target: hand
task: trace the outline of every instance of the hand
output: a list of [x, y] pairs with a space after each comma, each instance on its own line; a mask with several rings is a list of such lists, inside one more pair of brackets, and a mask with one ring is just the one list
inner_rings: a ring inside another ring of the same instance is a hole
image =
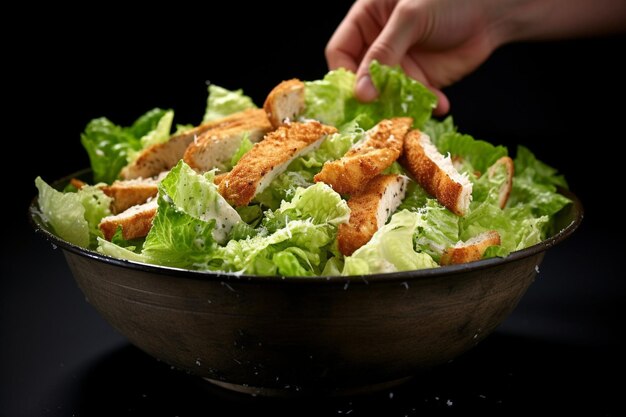
[[361, 101], [372, 101], [378, 94], [371, 82], [368, 72], [369, 63], [375, 59], [386, 65], [400, 65], [408, 75], [420, 81], [434, 91], [438, 97], [437, 115], [448, 113], [450, 105], [446, 96], [441, 92], [441, 88], [450, 85], [472, 71], [484, 61], [499, 44], [493, 30], [498, 19], [497, 10], [493, 0], [464, 1], [458, 0], [357, 0], [326, 46], [326, 56], [330, 69], [341, 67], [357, 72], [357, 81], [355, 94]]
[[626, 1], [621, 0], [381, 0], [357, 0], [326, 46], [326, 56], [330, 69], [341, 67], [357, 72], [356, 95], [361, 101], [372, 101], [378, 94], [371, 82], [368, 73], [369, 63], [375, 59], [386, 65], [400, 65], [408, 75], [422, 82], [438, 95], [438, 104], [434, 114], [442, 115], [449, 111], [450, 102], [440, 89], [457, 81], [478, 67], [499, 46], [510, 41], [550, 39], [626, 32]]

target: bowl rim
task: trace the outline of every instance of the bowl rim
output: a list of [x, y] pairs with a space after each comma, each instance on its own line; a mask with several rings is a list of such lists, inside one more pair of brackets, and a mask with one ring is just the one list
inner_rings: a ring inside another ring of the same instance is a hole
[[[36, 233], [40, 233], [54, 245], [66, 251], [103, 263], [118, 266], [124, 268], [174, 277], [198, 280], [225, 280], [236, 279], [241, 281], [295, 283], [301, 285], [325, 283], [359, 283], [392, 282], [425, 279], [477, 271], [508, 263], [535, 255], [556, 245], [568, 238], [580, 225], [584, 216], [584, 210], [580, 199], [573, 193], [567, 189], [559, 188], [558, 192], [573, 201], [574, 218], [567, 226], [548, 238], [530, 247], [517, 251], [512, 252], [504, 258], [496, 257], [463, 264], [443, 266], [435, 268], [363, 275], [339, 276], [283, 276], [277, 275], [265, 276], [216, 271], [199, 271], [144, 263], [111, 257], [100, 253], [94, 250], [86, 249], [64, 240], [49, 231], [45, 226], [38, 207], [38, 196], [33, 198], [29, 207], [29, 221]], [[87, 168], [64, 177], [50, 184], [56, 188], [73, 178], [90, 173], [91, 169]]]

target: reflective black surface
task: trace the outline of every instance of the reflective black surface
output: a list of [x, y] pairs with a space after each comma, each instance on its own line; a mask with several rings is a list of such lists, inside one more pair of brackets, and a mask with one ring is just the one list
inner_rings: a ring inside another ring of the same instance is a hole
[[[620, 206], [615, 201], [623, 176], [622, 155], [618, 148], [626, 136], [623, 126], [626, 66], [620, 57], [626, 46], [624, 37], [508, 46], [499, 51], [478, 71], [449, 90], [456, 121], [464, 131], [500, 144], [526, 144], [545, 161], [560, 168], [585, 206], [586, 218], [574, 237], [548, 252], [538, 278], [513, 314], [493, 335], [463, 357], [420, 376], [402, 387], [366, 397], [283, 401], [232, 395], [160, 363], [132, 347], [102, 320], [76, 287], [61, 253], [31, 231], [25, 212], [35, 190], [32, 181], [37, 174], [49, 181], [87, 166], [87, 159], [79, 145], [79, 133], [90, 118], [106, 115], [118, 123], [130, 123], [135, 117], [153, 106], [174, 107], [179, 124], [201, 119], [206, 78], [230, 88], [242, 86], [259, 102], [275, 82], [296, 76], [306, 79], [318, 78], [325, 70], [322, 48], [350, 2], [334, 2], [332, 6], [310, 7], [303, 20], [285, 18], [294, 10], [275, 6], [276, 25], [258, 17], [266, 2], [244, 8], [234, 2], [220, 10], [163, 11], [161, 16], [130, 16], [120, 11], [103, 9], [82, 18], [61, 18], [27, 22], [34, 40], [24, 46], [9, 45], [11, 76], [3, 80], [18, 90], [5, 124], [16, 132], [4, 138], [25, 147], [13, 157], [21, 168], [4, 170], [3, 208], [8, 209], [2, 224], [0, 278], [0, 416], [129, 416], [256, 415], [375, 416], [458, 414], [506, 415], [553, 412], [558, 414], [615, 415], [623, 414], [624, 324], [626, 297], [624, 278], [625, 231]], [[190, 25], [182, 21], [196, 15], [210, 23]], [[228, 36], [235, 29], [245, 34], [243, 42]]]

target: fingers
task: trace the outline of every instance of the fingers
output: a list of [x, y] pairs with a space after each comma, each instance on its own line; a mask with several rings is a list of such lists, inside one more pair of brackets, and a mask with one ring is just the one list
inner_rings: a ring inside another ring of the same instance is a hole
[[380, 31], [381, 27], [365, 9], [369, 6], [363, 1], [356, 1], [344, 19], [340, 24], [326, 46], [325, 53], [329, 69], [332, 70], [343, 67], [354, 72], [358, 70], [358, 65], [369, 45], [373, 42]]
[[412, 18], [402, 7], [396, 7], [379, 35], [368, 49], [360, 63], [357, 72], [357, 82], [355, 92], [356, 97], [362, 101], [369, 102], [376, 98], [378, 94], [372, 83], [368, 73], [370, 64], [374, 59], [384, 64], [393, 66], [399, 64], [413, 43], [413, 39], [415, 35], [415, 23]]
[[326, 47], [325, 52], [327, 63], [330, 70], [343, 67], [356, 73], [358, 66], [358, 60], [361, 51], [364, 47], [358, 28], [354, 22], [344, 20], [334, 33]]
[[434, 92], [437, 97], [437, 106], [432, 113], [436, 116], [443, 116], [447, 114], [450, 110], [450, 104], [449, 100], [445, 94], [440, 90], [430, 87], [428, 88]]

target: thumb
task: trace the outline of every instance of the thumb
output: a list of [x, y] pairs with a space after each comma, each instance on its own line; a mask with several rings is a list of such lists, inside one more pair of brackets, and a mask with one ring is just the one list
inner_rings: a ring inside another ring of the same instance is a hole
[[364, 55], [356, 74], [357, 81], [355, 89], [355, 94], [358, 99], [362, 101], [367, 102], [374, 100], [378, 95], [369, 75], [369, 68], [370, 64], [373, 60], [377, 60], [383, 64], [393, 66], [400, 64], [409, 49], [412, 45], [416, 32], [415, 24], [417, 23], [414, 17], [415, 11], [408, 13], [402, 10], [402, 5], [396, 6], [383, 29]]

